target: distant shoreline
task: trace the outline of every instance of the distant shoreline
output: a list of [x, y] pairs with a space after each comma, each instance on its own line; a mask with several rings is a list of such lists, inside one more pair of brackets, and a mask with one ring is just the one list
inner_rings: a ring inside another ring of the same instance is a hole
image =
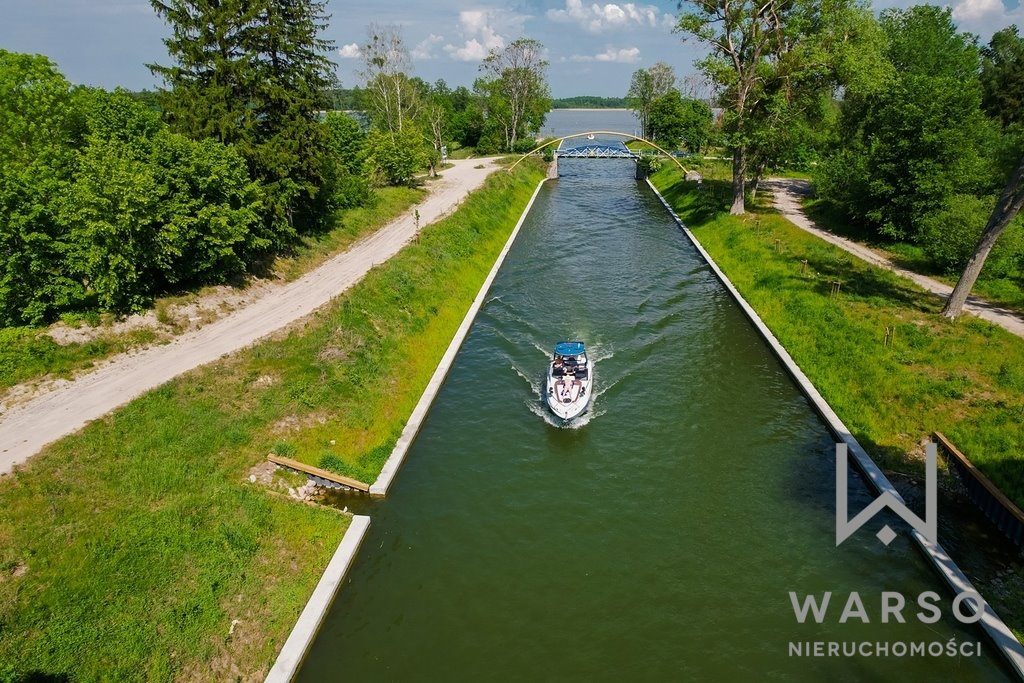
[[553, 108], [549, 110], [549, 113], [556, 111], [632, 111], [630, 108], [604, 108], [600, 107], [592, 108], [580, 108], [574, 107], [572, 108]]

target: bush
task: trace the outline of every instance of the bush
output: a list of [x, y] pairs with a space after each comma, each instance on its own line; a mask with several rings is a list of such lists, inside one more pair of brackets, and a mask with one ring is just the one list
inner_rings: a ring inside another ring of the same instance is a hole
[[367, 165], [376, 184], [411, 185], [416, 171], [424, 166], [423, 144], [422, 139], [413, 133], [392, 134], [375, 130], [367, 137]]
[[536, 141], [532, 138], [526, 137], [528, 138], [520, 138], [514, 143], [512, 151], [517, 154], [525, 154], [533, 150], [537, 145]]
[[[942, 208], [926, 215], [921, 222], [921, 239], [926, 255], [939, 271], [949, 274], [956, 274], [962, 271], [975, 249], [979, 238], [984, 229], [995, 201], [993, 197], [980, 198], [968, 195], [953, 195]], [[1018, 269], [1024, 256], [1024, 238], [1020, 224], [1015, 222], [1000, 238], [985, 263], [983, 274], [989, 277], [1005, 277]]]

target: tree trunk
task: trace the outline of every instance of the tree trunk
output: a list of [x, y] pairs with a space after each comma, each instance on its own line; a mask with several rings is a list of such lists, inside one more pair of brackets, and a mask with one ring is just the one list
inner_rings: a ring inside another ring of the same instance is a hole
[[745, 214], [745, 193], [747, 162], [746, 150], [745, 145], [740, 145], [734, 150], [733, 157], [733, 177], [732, 181], [733, 201], [729, 214], [736, 215], [741, 215]]
[[989, 254], [998, 238], [1013, 220], [1024, 205], [1024, 156], [1009, 180], [993, 212], [973, 254], [957, 284], [945, 305], [941, 314], [953, 320], [961, 314], [964, 304], [980, 273]]
[[756, 197], [759, 187], [760, 180], [762, 179], [764, 171], [766, 167], [766, 161], [762, 161], [757, 164], [751, 185], [751, 194], [752, 200]]

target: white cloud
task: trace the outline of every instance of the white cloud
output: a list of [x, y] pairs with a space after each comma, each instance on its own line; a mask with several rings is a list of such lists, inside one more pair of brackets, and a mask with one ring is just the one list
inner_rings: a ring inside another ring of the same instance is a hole
[[992, 33], [1011, 24], [1021, 25], [1024, 21], [1024, 3], [1020, 3], [1012, 10], [1007, 8], [1001, 0], [958, 0], [953, 6], [952, 16], [960, 29], [973, 32], [980, 35], [982, 42], [987, 42]]
[[488, 50], [479, 42], [475, 39], [470, 39], [460, 48], [450, 44], [445, 46], [445, 51], [454, 59], [458, 61], [481, 61], [488, 55]]
[[640, 49], [635, 47], [617, 49], [613, 48], [608, 48], [605, 52], [595, 55], [574, 55], [569, 57], [569, 61], [578, 62], [607, 62], [633, 64], [637, 63], [640, 58]]
[[492, 49], [502, 49], [506, 44], [506, 38], [497, 31], [494, 27], [496, 17], [494, 12], [479, 10], [467, 10], [459, 12], [459, 31], [464, 40], [463, 45], [446, 44], [443, 49], [454, 59], [461, 61], [482, 61]]
[[340, 57], [348, 59], [357, 59], [361, 57], [361, 51], [357, 43], [350, 43], [342, 46], [338, 51]]
[[431, 33], [428, 37], [419, 43], [411, 52], [411, 57], [415, 59], [425, 60], [432, 59], [436, 56], [433, 53], [434, 48], [444, 42], [444, 37]]
[[557, 22], [574, 23], [591, 33], [598, 33], [609, 30], [620, 30], [632, 26], [656, 27], [661, 22], [674, 24], [674, 18], [668, 14], [661, 14], [658, 8], [652, 5], [639, 5], [632, 3], [617, 4], [611, 3], [600, 5], [596, 3], [584, 7], [582, 0], [565, 0], [566, 9], [552, 9], [547, 12], [548, 19]]

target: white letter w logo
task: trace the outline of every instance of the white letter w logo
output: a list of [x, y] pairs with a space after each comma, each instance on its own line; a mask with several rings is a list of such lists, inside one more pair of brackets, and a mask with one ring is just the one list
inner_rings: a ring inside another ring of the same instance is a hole
[[[847, 443], [837, 443], [836, 448], [836, 545], [838, 546], [882, 509], [888, 507], [910, 525], [933, 543], [937, 543], [937, 506], [936, 502], [937, 488], [936, 445], [930, 442], [926, 447], [926, 492], [925, 521], [921, 519], [906, 507], [902, 500], [891, 491], [884, 492], [850, 521], [848, 518], [847, 483]], [[885, 545], [890, 544], [897, 534], [886, 524], [876, 535]]]

